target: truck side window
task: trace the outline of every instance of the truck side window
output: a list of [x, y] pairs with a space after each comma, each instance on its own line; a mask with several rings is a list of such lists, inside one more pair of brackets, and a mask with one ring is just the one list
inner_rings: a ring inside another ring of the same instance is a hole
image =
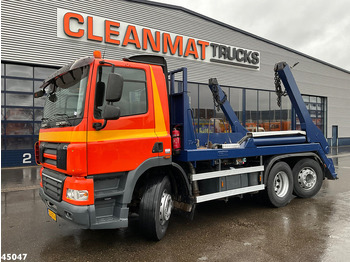
[[[115, 67], [114, 72], [122, 75], [124, 79], [124, 84], [122, 96], [120, 101], [113, 103], [116, 106], [120, 108], [121, 113], [121, 117], [125, 116], [129, 116], [142, 114], [146, 113], [148, 109], [147, 102], [147, 97], [146, 80], [145, 71], [140, 69], [127, 68], [119, 67]], [[104, 100], [108, 78], [109, 73], [111, 73], [111, 66], [100, 66], [98, 70], [97, 82], [96, 87], [95, 104], [94, 117], [97, 119], [101, 119], [103, 110], [106, 103], [105, 98]]]

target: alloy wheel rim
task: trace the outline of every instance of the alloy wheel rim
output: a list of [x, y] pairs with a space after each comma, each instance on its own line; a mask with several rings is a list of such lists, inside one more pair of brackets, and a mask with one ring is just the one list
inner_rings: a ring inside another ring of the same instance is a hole
[[301, 169], [299, 173], [298, 174], [298, 182], [301, 187], [306, 190], [310, 190], [315, 187], [317, 180], [317, 176], [315, 170], [310, 167], [306, 167], [302, 169]]
[[170, 194], [169, 195], [165, 189], [162, 194], [160, 205], [159, 216], [160, 224], [163, 225], [170, 219], [171, 214], [173, 206], [173, 203], [172, 198]]
[[274, 179], [274, 191], [277, 196], [281, 198], [285, 196], [287, 194], [289, 187], [289, 182], [288, 177], [286, 173], [282, 171], [281, 171], [277, 173]]

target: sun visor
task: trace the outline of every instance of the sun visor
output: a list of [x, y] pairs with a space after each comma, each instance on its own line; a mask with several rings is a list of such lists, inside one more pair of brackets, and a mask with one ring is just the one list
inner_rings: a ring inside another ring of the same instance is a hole
[[56, 71], [52, 74], [45, 80], [43, 82], [41, 86], [39, 87], [40, 89], [45, 88], [50, 84], [53, 79], [55, 79], [65, 73], [75, 69], [78, 68], [86, 66], [92, 63], [95, 59], [94, 57], [85, 57], [80, 59], [79, 59], [69, 63]]

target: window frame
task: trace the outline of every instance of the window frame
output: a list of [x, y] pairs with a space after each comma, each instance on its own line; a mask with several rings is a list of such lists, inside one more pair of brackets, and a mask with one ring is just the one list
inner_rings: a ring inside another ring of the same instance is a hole
[[[122, 115], [120, 115], [120, 118], [135, 116], [139, 116], [147, 114], [149, 111], [149, 107], [148, 96], [149, 98], [148, 90], [147, 71], [141, 68], [127, 67], [120, 66], [118, 65], [119, 66], [115, 66], [114, 65], [115, 69], [119, 68], [135, 70], [143, 71], [145, 80], [135, 80], [125, 79], [123, 76], [124, 80], [124, 84], [125, 82], [138, 83], [144, 83], [145, 87], [145, 99], [146, 105], [145, 112], [132, 114]], [[101, 118], [98, 118], [95, 113], [96, 105], [96, 97], [97, 93], [96, 90], [97, 84], [99, 81], [99, 77], [100, 67], [108, 67], [112, 68], [112, 66], [108, 64], [103, 64], [98, 66], [97, 70], [95, 86], [94, 107], [94, 112], [93, 117], [96, 119], [103, 119], [101, 113]], [[104, 107], [106, 103], [105, 99], [104, 98], [103, 105], [98, 108]], [[105, 83], [105, 92], [106, 94], [107, 83]], [[123, 93], [124, 91], [125, 85], [123, 88]], [[116, 105], [113, 103], [112, 103], [112, 104]], [[116, 102], [117, 103], [120, 101]]]
[[[39, 82], [43, 82], [45, 79], [41, 78], [37, 78], [35, 74], [35, 68], [40, 68], [51, 69], [55, 71], [60, 68], [58, 67], [40, 65], [36, 64], [16, 63], [5, 61], [1, 61], [2, 69], [1, 77], [3, 85], [1, 90], [1, 94], [3, 101], [1, 108], [4, 112], [3, 117], [5, 118], [1, 120], [2, 129], [5, 133], [2, 133], [2, 151], [13, 151], [34, 150], [34, 143], [30, 148], [18, 149], [8, 149], [7, 142], [8, 138], [13, 139], [30, 137], [33, 142], [37, 141], [39, 134], [36, 134], [34, 126], [41, 123], [41, 120], [35, 120], [35, 110], [39, 109], [43, 110], [43, 106], [35, 105], [34, 94], [35, 88], [37, 88], [36, 84]], [[7, 124], [11, 124], [14, 123], [27, 123], [32, 124], [33, 128], [31, 134], [22, 135], [16, 134], [10, 135], [6, 133]], [[6, 94], [20, 94], [31, 95], [33, 101], [31, 106], [13, 105], [7, 105]], [[12, 109], [20, 109], [20, 108], [32, 110], [33, 112], [33, 118], [30, 120], [7, 120], [7, 109]], [[8, 90], [7, 85], [7, 79], [29, 80], [32, 84], [30, 90], [22, 91], [19, 90], [15, 91]], [[32, 71], [32, 77], [24, 76], [25, 77], [17, 76], [7, 76], [7, 65], [24, 66], [30, 67]]]

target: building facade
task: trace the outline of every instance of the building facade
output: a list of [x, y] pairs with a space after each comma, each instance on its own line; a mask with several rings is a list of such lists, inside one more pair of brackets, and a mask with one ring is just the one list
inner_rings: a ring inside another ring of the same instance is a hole
[[293, 72], [307, 107], [314, 122], [324, 133], [332, 145], [343, 145], [350, 144], [350, 72], [278, 44], [183, 8], [164, 4], [140, 0], [77, 1], [61, 0], [50, 1], [3, 1], [1, 15], [2, 20], [1, 65], [1, 133], [2, 167], [29, 165], [35, 165], [33, 146], [38, 137], [43, 107], [45, 102], [44, 98], [34, 99], [33, 94], [44, 79], [57, 69], [71, 61], [84, 56], [91, 56], [94, 50], [101, 50], [107, 59], [120, 59], [134, 55], [147, 54], [166, 56], [169, 71], [183, 66], [188, 68], [189, 91], [194, 122], [197, 132], [210, 132], [210, 122], [212, 118], [224, 118], [223, 114], [215, 109], [212, 96], [207, 86], [208, 78], [216, 77], [226, 93], [229, 100], [243, 125], [251, 131], [264, 131], [283, 130], [299, 128], [297, 118], [288, 98], [282, 97], [281, 107], [276, 102], [273, 67], [276, 62], [285, 61], [291, 66], [298, 62]]

